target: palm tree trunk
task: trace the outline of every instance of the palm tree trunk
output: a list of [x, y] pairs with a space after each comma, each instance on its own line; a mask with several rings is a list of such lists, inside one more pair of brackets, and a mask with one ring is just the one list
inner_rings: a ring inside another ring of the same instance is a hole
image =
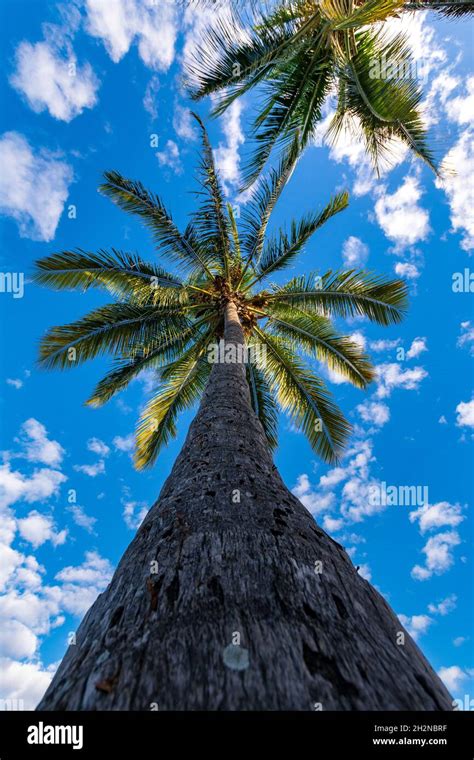
[[[262, 428], [251, 407], [244, 366], [240, 362], [214, 365], [198, 412], [189, 429], [185, 444], [161, 493], [123, 557], [107, 590], [98, 598], [85, 617], [38, 709], [49, 710], [306, 710], [451, 709], [451, 697], [381, 595], [357, 573], [344, 549], [319, 528], [308, 511], [285, 487], [269, 453]], [[244, 338], [236, 307], [230, 301], [225, 314], [225, 345], [243, 346]]]

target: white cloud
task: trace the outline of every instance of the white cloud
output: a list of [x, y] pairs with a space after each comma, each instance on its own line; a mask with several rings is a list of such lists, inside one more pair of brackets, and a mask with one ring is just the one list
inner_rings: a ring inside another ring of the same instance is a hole
[[157, 95], [160, 87], [159, 78], [154, 74], [149, 81], [146, 88], [143, 100], [143, 105], [145, 109], [149, 114], [153, 120], [157, 120], [158, 114]]
[[66, 58], [46, 42], [32, 44], [23, 40], [16, 49], [16, 69], [10, 78], [10, 84], [19, 92], [23, 94], [34, 112], [40, 113], [46, 109], [56, 119], [69, 122], [85, 109], [94, 107], [97, 101], [97, 92], [99, 83], [89, 63], [79, 66], [71, 48]]
[[48, 540], [55, 546], [63, 544], [67, 536], [67, 531], [63, 530], [58, 533], [55, 529], [55, 524], [53, 518], [48, 515], [44, 515], [33, 509], [25, 518], [20, 518], [17, 522], [19, 532], [22, 537], [29, 542], [36, 548], [40, 546]]
[[425, 566], [415, 565], [412, 570], [411, 574], [414, 579], [419, 580], [427, 580], [434, 574], [439, 575], [444, 573], [453, 565], [454, 561], [452, 552], [453, 548], [461, 543], [461, 539], [456, 531], [437, 534], [429, 538], [422, 550], [426, 557]]
[[427, 351], [426, 338], [422, 337], [416, 337], [413, 341], [406, 355], [406, 358], [409, 359], [415, 358], [421, 354], [422, 352]]
[[172, 169], [177, 175], [183, 171], [180, 159], [180, 155], [178, 146], [174, 141], [168, 140], [163, 151], [155, 153], [161, 167], [166, 166]]
[[230, 191], [230, 186], [234, 187], [239, 183], [240, 177], [240, 173], [239, 169], [240, 163], [239, 148], [245, 141], [240, 122], [242, 106], [239, 100], [233, 102], [221, 118], [220, 122], [226, 142], [219, 142], [218, 147], [214, 151], [215, 162], [226, 191]]
[[344, 241], [342, 254], [344, 265], [349, 268], [358, 268], [364, 266], [367, 261], [369, 253], [368, 245], [364, 244], [358, 237], [351, 236]]
[[438, 419], [439, 424], [447, 424], [447, 420], [445, 416], [443, 415]]
[[389, 421], [390, 417], [390, 411], [388, 406], [381, 402], [372, 402], [368, 400], [357, 406], [357, 410], [364, 421], [373, 424], [378, 427], [381, 427]]
[[344, 520], [341, 518], [333, 518], [327, 515], [323, 519], [323, 526], [325, 530], [332, 533], [337, 531], [341, 529], [344, 524]]
[[21, 427], [21, 434], [20, 441], [23, 447], [24, 455], [29, 461], [41, 463], [56, 467], [61, 463], [64, 455], [64, 449], [57, 441], [48, 439], [47, 430], [44, 425], [34, 418], [30, 418], [25, 421]]
[[436, 604], [430, 603], [428, 606], [428, 610], [433, 614], [438, 614], [444, 616], [448, 614], [456, 608], [457, 597], [454, 593], [450, 595]]
[[138, 45], [138, 53], [144, 64], [150, 68], [159, 71], [166, 71], [174, 60], [174, 49], [177, 31], [176, 24], [176, 11], [173, 3], [140, 2], [136, 0], [86, 0], [86, 10], [87, 14], [86, 31], [93, 36], [102, 39], [109, 55], [114, 62], [120, 61], [135, 41]]
[[400, 338], [389, 340], [379, 339], [375, 341], [371, 341], [369, 345], [371, 350], [377, 352], [381, 352], [390, 350], [397, 347], [400, 343]]
[[456, 425], [462, 427], [474, 427], [474, 398], [470, 402], [461, 402], [457, 405], [456, 410], [457, 414]]
[[420, 276], [420, 272], [418, 268], [414, 264], [406, 262], [397, 262], [394, 267], [394, 271], [398, 276], [403, 277], [407, 279], [416, 279]]
[[298, 477], [296, 486], [291, 491], [313, 515], [317, 515], [326, 510], [331, 508], [334, 501], [334, 494], [328, 493], [323, 495], [314, 490], [307, 475], [303, 473]]
[[89, 477], [93, 478], [105, 473], [105, 463], [103, 460], [99, 460], [97, 463], [90, 465], [74, 465], [73, 469], [78, 472], [80, 472]]
[[2, 168], [0, 175], [0, 213], [12, 217], [18, 224], [20, 236], [34, 240], [49, 242], [53, 240], [68, 194], [69, 186], [73, 179], [73, 172], [69, 164], [54, 157], [43, 149], [32, 149], [24, 136], [16, 132], [6, 132], [0, 138], [0, 164]]
[[458, 338], [457, 342], [457, 346], [462, 348], [467, 347], [471, 355], [474, 355], [474, 326], [470, 321], [466, 321], [461, 323], [461, 332]]
[[474, 76], [470, 76], [466, 82], [466, 93], [465, 97], [461, 96], [457, 96], [451, 99], [445, 99], [445, 110], [450, 120], [455, 122], [459, 125], [472, 124], [474, 120]]
[[18, 501], [23, 500], [29, 503], [46, 500], [52, 496], [57, 494], [61, 483], [67, 480], [66, 476], [59, 471], [46, 468], [36, 470], [29, 476], [25, 475], [18, 471], [12, 471], [9, 464], [0, 465], [0, 506], [8, 506]]
[[468, 639], [467, 638], [462, 636], [459, 636], [454, 639], [453, 640], [453, 645], [456, 647], [462, 646]]
[[145, 502], [127, 501], [122, 500], [123, 508], [123, 516], [125, 523], [130, 530], [135, 530], [139, 527], [146, 515], [149, 509], [147, 504]]
[[414, 640], [418, 639], [420, 635], [426, 633], [433, 621], [428, 615], [423, 614], [419, 615], [407, 616], [403, 614], [399, 614], [398, 616], [402, 624]]
[[377, 389], [376, 394], [378, 398], [386, 398], [390, 396], [393, 389], [398, 388], [402, 388], [406, 390], [417, 390], [422, 380], [426, 378], [429, 374], [421, 367], [417, 367], [410, 369], [403, 370], [399, 363], [384, 363], [376, 366], [377, 382]]
[[92, 452], [102, 457], [107, 457], [110, 452], [110, 448], [100, 439], [94, 437], [89, 439], [87, 443], [87, 449]]
[[447, 196], [450, 208], [450, 214], [452, 230], [462, 234], [460, 246], [464, 250], [469, 251], [474, 248], [474, 215], [473, 211], [474, 195], [474, 136], [471, 130], [466, 130], [455, 144], [448, 152], [443, 161], [444, 172], [441, 177], [436, 179], [435, 183], [438, 188], [443, 189]]
[[438, 671], [438, 674], [450, 692], [456, 692], [461, 685], [461, 684], [468, 676], [468, 674], [458, 666], [441, 667]]
[[187, 141], [196, 139], [196, 131], [194, 125], [195, 124], [190, 109], [184, 107], [178, 103], [175, 103], [173, 121], [173, 127], [177, 135], [182, 139]]
[[394, 242], [398, 248], [411, 246], [420, 241], [426, 240], [430, 231], [429, 218], [428, 212], [419, 206], [418, 202], [422, 195], [418, 179], [412, 176], [407, 176], [402, 184], [393, 194], [389, 194], [383, 189], [375, 204], [375, 216], [385, 235]]
[[109, 582], [113, 572], [110, 562], [95, 551], [88, 551], [82, 564], [78, 566], [69, 566], [64, 568], [56, 574], [55, 578], [62, 582], [60, 598], [60, 602], [63, 609], [72, 614], [80, 616], [86, 612], [95, 600], [100, 592], [104, 589]]
[[21, 379], [11, 378], [6, 378], [6, 383], [11, 386], [18, 390], [22, 388], [23, 386], [23, 382]]
[[113, 444], [116, 450], [123, 452], [129, 452], [133, 450], [135, 446], [135, 437], [133, 433], [132, 433], [127, 436], [115, 436], [113, 440]]
[[29, 628], [19, 621], [11, 619], [2, 621], [2, 626], [0, 630], [0, 650], [4, 656], [15, 658], [30, 658], [35, 654], [37, 647], [37, 637]]
[[414, 511], [409, 513], [409, 519], [412, 523], [418, 521], [420, 532], [422, 535], [428, 531], [446, 526], [455, 527], [459, 525], [465, 518], [462, 514], [462, 507], [458, 504], [453, 505], [448, 502], [444, 501], [432, 505], [426, 504]]
[[6, 700], [20, 700], [25, 710], [33, 710], [43, 695], [50, 683], [54, 674], [55, 666], [46, 669], [38, 662], [33, 662], [23, 663], [3, 656], [0, 660], [0, 668], [2, 675], [0, 690], [1, 697]]
[[365, 564], [360, 565], [358, 571], [359, 575], [363, 578], [368, 581], [371, 581], [372, 577], [372, 573], [370, 567], [367, 563], [363, 563]]
[[72, 515], [74, 522], [79, 526], [85, 529], [87, 532], [92, 533], [94, 532], [94, 526], [97, 521], [97, 518], [87, 515], [83, 507], [79, 505], [70, 505], [67, 509]]

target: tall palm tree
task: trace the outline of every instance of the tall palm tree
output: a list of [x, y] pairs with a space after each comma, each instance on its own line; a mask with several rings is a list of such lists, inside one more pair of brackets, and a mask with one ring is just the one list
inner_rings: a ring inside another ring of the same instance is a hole
[[385, 22], [411, 10], [430, 8], [452, 17], [474, 12], [474, 2], [429, 3], [398, 0], [282, 0], [261, 10], [253, 9], [245, 20], [235, 11], [217, 16], [215, 21], [203, 34], [203, 39], [188, 61], [188, 77], [192, 95], [196, 100], [212, 93], [216, 98], [213, 114], [222, 114], [234, 100], [261, 84], [263, 95], [253, 127], [257, 148], [246, 173], [246, 187], [253, 183], [276, 146], [285, 149], [297, 140], [301, 151], [309, 143], [331, 97], [335, 100], [334, 113], [327, 132], [328, 141], [335, 142], [344, 129], [362, 138], [376, 170], [388, 162], [396, 138], [436, 171], [434, 153], [428, 146], [420, 106], [422, 96], [410, 47], [403, 34], [388, 34]]
[[[115, 367], [99, 384], [88, 401], [92, 406], [104, 403], [146, 368], [156, 370], [158, 386], [138, 425], [136, 465], [149, 466], [174, 432], [178, 412], [203, 398], [182, 450], [165, 485], [119, 565], [109, 587], [88, 612], [39, 709], [207, 709], [311, 709], [316, 701], [342, 709], [391, 706], [448, 707], [450, 697], [407, 634], [406, 646], [398, 648], [395, 638], [401, 624], [375, 590], [357, 574], [344, 550], [317, 527], [310, 514], [283, 484], [269, 454], [276, 441], [276, 403], [288, 413], [326, 462], [338, 459], [350, 426], [330, 398], [322, 380], [304, 363], [301, 352], [327, 363], [362, 389], [374, 376], [368, 359], [353, 341], [336, 333], [328, 317], [363, 315], [383, 326], [400, 321], [407, 303], [404, 283], [354, 270], [293, 278], [287, 284], [262, 287], [268, 277], [293, 261], [316, 230], [348, 205], [346, 192], [335, 196], [321, 212], [310, 212], [288, 230], [267, 235], [268, 222], [294, 164], [295, 156], [282, 163], [261, 186], [240, 233], [231, 208], [225, 204], [206, 131], [198, 118], [202, 137], [201, 204], [182, 234], [159, 198], [116, 172], [108, 172], [101, 190], [120, 207], [141, 217], [151, 231], [160, 253], [182, 269], [180, 277], [125, 253], [64, 252], [38, 261], [35, 280], [58, 289], [100, 287], [115, 295], [116, 301], [69, 325], [52, 328], [40, 345], [42, 366], [65, 368], [108, 351], [117, 357]], [[402, 683], [392, 675], [402, 668]], [[209, 351], [221, 345], [218, 356]]]

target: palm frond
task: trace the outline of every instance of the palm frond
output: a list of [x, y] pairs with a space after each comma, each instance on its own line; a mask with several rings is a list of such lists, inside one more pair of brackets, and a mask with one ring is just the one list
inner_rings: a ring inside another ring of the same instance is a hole
[[125, 211], [138, 215], [151, 231], [155, 242], [162, 254], [194, 271], [201, 269], [211, 276], [212, 259], [205, 260], [200, 252], [195, 249], [185, 235], [180, 233], [171, 216], [159, 198], [147, 190], [141, 183], [124, 178], [121, 174], [115, 171], [104, 172], [105, 182], [99, 186], [99, 190]]
[[267, 381], [262, 371], [258, 368], [254, 362], [247, 362], [246, 369], [247, 380], [249, 387], [252, 407], [259, 420], [262, 425], [270, 449], [273, 450], [277, 447], [278, 439], [278, 424], [277, 407], [269, 386]]
[[199, 126], [202, 144], [200, 167], [200, 178], [201, 190], [199, 194], [204, 198], [198, 210], [193, 215], [195, 234], [204, 248], [210, 249], [213, 253], [213, 258], [220, 263], [224, 275], [228, 280], [230, 267], [229, 223], [224, 211], [225, 207], [223, 194], [215, 164], [214, 157], [205, 126], [197, 114], [193, 114]]
[[330, 321], [316, 314], [307, 313], [294, 307], [290, 307], [280, 304], [274, 304], [267, 310], [268, 318], [266, 329], [270, 332], [292, 342], [295, 350], [301, 349], [310, 355], [325, 363], [329, 368], [345, 377], [358, 388], [365, 388], [374, 378], [374, 370], [365, 352], [349, 336], [340, 336], [334, 329]]
[[348, 204], [348, 193], [344, 191], [333, 197], [323, 210], [318, 213], [309, 213], [298, 222], [292, 221], [290, 236], [281, 229], [278, 237], [274, 237], [268, 242], [256, 269], [257, 275], [251, 284], [253, 285], [272, 273], [284, 268], [294, 260], [310, 237], [332, 217], [346, 208]]
[[270, 304], [277, 302], [297, 306], [324, 316], [331, 315], [346, 317], [364, 316], [382, 325], [398, 324], [402, 319], [407, 309], [407, 285], [402, 280], [390, 279], [368, 272], [353, 270], [333, 272], [331, 270], [320, 276], [314, 273], [295, 278], [282, 287], [274, 286], [273, 292], [263, 294]]
[[[198, 400], [204, 389], [212, 367], [204, 356], [207, 347], [206, 338], [203, 338], [167, 368], [166, 377], [159, 392], [150, 400], [141, 416], [137, 430], [136, 440], [135, 467], [140, 470], [150, 466], [155, 462], [161, 448], [176, 436], [176, 419], [179, 413], [189, 408]], [[207, 337], [208, 343], [211, 338], [210, 333]]]
[[316, 376], [300, 361], [286, 341], [257, 327], [253, 330], [259, 341], [267, 346], [266, 359], [261, 368], [282, 410], [288, 414], [296, 428], [304, 433], [314, 450], [328, 463], [338, 462], [351, 429], [350, 425], [333, 401], [329, 392], [320, 378]]
[[40, 363], [43, 368], [50, 369], [55, 368], [66, 369], [106, 353], [118, 354], [124, 356], [131, 354], [155, 339], [158, 332], [163, 335], [171, 328], [184, 330], [188, 323], [185, 317], [180, 310], [174, 314], [169, 311], [161, 312], [154, 307], [146, 306], [139, 307], [124, 303], [112, 303], [94, 310], [76, 322], [51, 328], [43, 338], [40, 345]]

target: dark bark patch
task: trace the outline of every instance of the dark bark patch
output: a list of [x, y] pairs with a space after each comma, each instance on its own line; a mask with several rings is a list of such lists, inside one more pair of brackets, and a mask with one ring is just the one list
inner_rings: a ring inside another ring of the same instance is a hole
[[168, 603], [172, 606], [174, 606], [178, 598], [179, 594], [180, 587], [179, 580], [179, 575], [177, 571], [168, 587], [167, 586], [166, 592]]
[[338, 612], [340, 617], [345, 620], [349, 617], [349, 614], [342, 600], [338, 595], [333, 593], [332, 596]]
[[124, 606], [120, 604], [114, 611], [110, 619], [109, 628], [115, 627], [120, 621], [122, 617], [124, 610]]
[[430, 696], [437, 709], [442, 710], [444, 709], [440, 704], [437, 698], [435, 693], [428, 683], [425, 677], [421, 674], [415, 674], [415, 678], [422, 687], [426, 693]]
[[317, 675], [321, 676], [330, 683], [336, 693], [344, 696], [353, 698], [357, 696], [359, 692], [356, 686], [345, 679], [342, 675], [336, 663], [335, 659], [314, 651], [304, 643], [303, 646], [303, 658], [308, 670], [313, 677]]
[[208, 583], [208, 587], [214, 597], [217, 598], [221, 606], [225, 605], [224, 604], [224, 592], [221, 584], [217, 576], [213, 576]]
[[307, 603], [303, 603], [303, 610], [306, 615], [311, 618], [315, 620], [319, 618], [315, 611]]

